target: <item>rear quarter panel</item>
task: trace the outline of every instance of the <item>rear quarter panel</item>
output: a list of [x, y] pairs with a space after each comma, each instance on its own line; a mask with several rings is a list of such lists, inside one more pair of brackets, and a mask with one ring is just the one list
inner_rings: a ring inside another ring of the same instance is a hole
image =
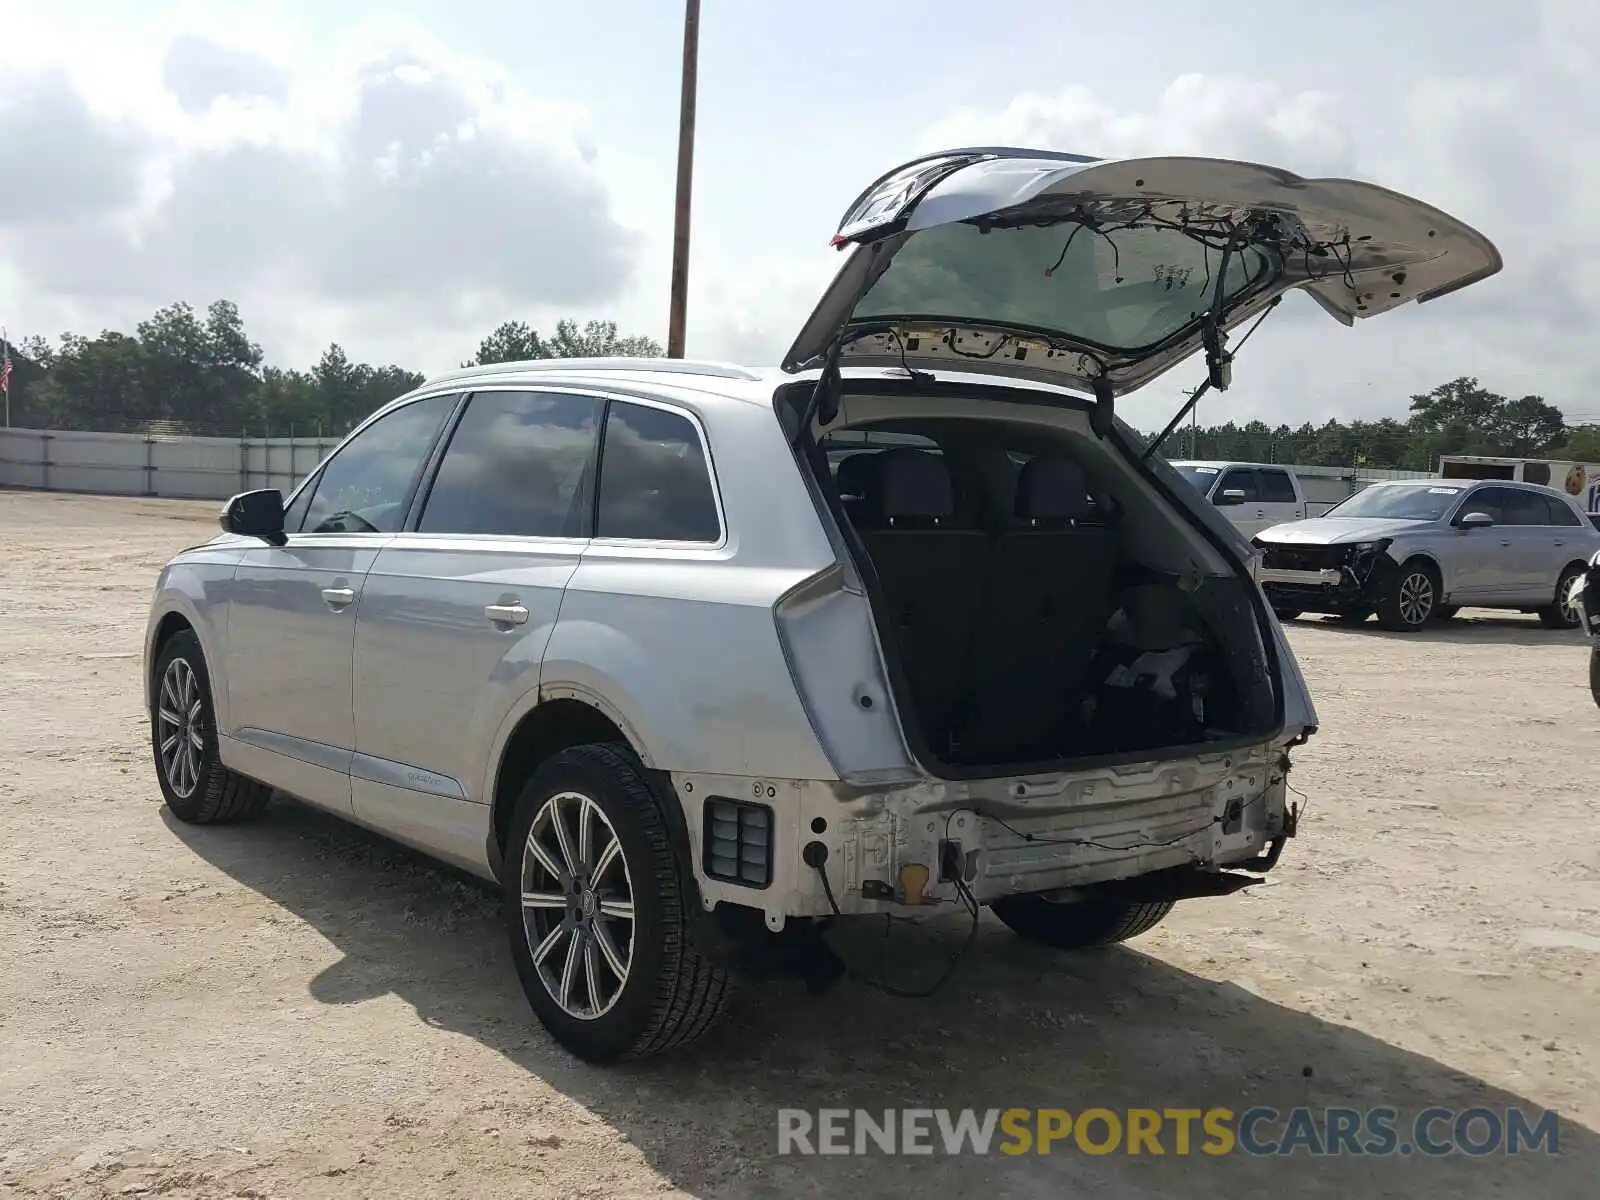
[[705, 430], [724, 520], [722, 542], [707, 547], [598, 540], [591, 542], [567, 588], [541, 671], [540, 697], [585, 699], [610, 715], [629, 736], [649, 766], [668, 771], [795, 779], [836, 778], [801, 702], [778, 636], [773, 607], [789, 589], [837, 561], [772, 406], [678, 393], [660, 397], [694, 412]]

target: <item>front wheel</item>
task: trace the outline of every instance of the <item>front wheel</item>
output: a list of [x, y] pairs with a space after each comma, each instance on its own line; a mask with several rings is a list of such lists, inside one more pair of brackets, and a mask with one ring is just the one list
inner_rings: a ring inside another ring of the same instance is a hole
[[505, 902], [514, 962], [527, 998], [541, 1023], [559, 1043], [578, 1057], [597, 1064], [644, 1056], [688, 1044], [709, 1030], [723, 1012], [731, 988], [726, 971], [707, 960], [690, 942], [690, 900], [671, 844], [663, 808], [642, 768], [625, 745], [598, 744], [573, 747], [550, 758], [534, 775], [519, 797], [507, 844]]
[[258, 814], [270, 802], [272, 788], [231, 771], [220, 761], [215, 714], [208, 672], [198, 636], [186, 628], [172, 635], [162, 646], [155, 661], [150, 715], [153, 751], [158, 780], [167, 808], [180, 820], [192, 824], [217, 824], [243, 820]]
[[1093, 897], [1075, 901], [1057, 902], [1040, 895], [1023, 895], [996, 900], [990, 907], [997, 917], [1022, 938], [1059, 949], [1068, 950], [1118, 943], [1147, 932], [1164, 919], [1175, 906], [1171, 901], [1140, 903]]
[[1588, 567], [1581, 564], [1571, 564], [1562, 573], [1557, 583], [1553, 604], [1539, 610], [1538, 615], [1541, 625], [1550, 629], [1576, 629], [1581, 624], [1582, 616], [1578, 601], [1577, 582], [1585, 576]]
[[1430, 564], [1420, 559], [1404, 563], [1387, 586], [1378, 606], [1379, 624], [1383, 629], [1394, 632], [1415, 632], [1423, 628], [1434, 616], [1439, 600], [1439, 583]]

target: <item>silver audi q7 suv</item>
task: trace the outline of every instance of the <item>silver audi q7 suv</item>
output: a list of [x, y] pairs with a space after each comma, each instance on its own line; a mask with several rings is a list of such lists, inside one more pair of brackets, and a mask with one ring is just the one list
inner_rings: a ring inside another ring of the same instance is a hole
[[881, 177], [851, 207], [834, 240], [845, 262], [777, 370], [657, 360], [548, 361], [473, 368], [436, 379], [371, 415], [293, 493], [246, 492], [223, 509], [221, 536], [176, 556], [159, 574], [147, 628], [146, 675], [155, 765], [166, 804], [179, 819], [203, 824], [254, 815], [275, 788], [500, 885], [515, 963], [532, 1008], [553, 1036], [582, 1058], [604, 1062], [685, 1044], [712, 1026], [738, 976], [798, 975], [820, 989], [845, 972], [823, 935], [839, 917], [992, 912], [1021, 936], [1062, 949], [1120, 940], [1149, 929], [1181, 899], [1229, 893], [1273, 867], [1296, 825], [1285, 787], [1291, 752], [1318, 724], [1298, 665], [1256, 581], [1251, 546], [1114, 413], [1116, 400], [1202, 350], [1211, 387], [1228, 386], [1227, 332], [1299, 288], [1345, 324], [1491, 276], [1501, 260], [1486, 238], [1438, 210], [1367, 183], [1302, 179], [1268, 166], [1194, 158], [1103, 161], [1041, 151], [987, 148], [929, 155]]

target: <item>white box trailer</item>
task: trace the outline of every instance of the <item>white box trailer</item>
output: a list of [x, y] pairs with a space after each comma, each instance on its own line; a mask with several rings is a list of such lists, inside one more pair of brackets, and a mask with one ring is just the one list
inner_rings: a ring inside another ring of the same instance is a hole
[[1487, 456], [1445, 455], [1440, 457], [1438, 474], [1443, 478], [1511, 480], [1552, 487], [1576, 498], [1589, 513], [1600, 513], [1600, 464], [1566, 460]]

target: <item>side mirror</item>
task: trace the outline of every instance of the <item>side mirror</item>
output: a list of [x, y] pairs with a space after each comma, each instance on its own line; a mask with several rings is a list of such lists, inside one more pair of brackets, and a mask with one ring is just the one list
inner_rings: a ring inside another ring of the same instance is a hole
[[1456, 523], [1458, 527], [1464, 530], [1492, 527], [1495, 523], [1494, 518], [1488, 513], [1476, 510], [1467, 512], [1458, 519]]
[[282, 492], [277, 489], [261, 489], [238, 494], [230, 499], [220, 515], [219, 523], [224, 532], [241, 536], [259, 538], [275, 546], [283, 546], [287, 540], [284, 528], [284, 512]]
[[1233, 506], [1245, 504], [1245, 493], [1242, 489], [1230, 488], [1222, 491], [1216, 495], [1213, 503], [1217, 506]]

